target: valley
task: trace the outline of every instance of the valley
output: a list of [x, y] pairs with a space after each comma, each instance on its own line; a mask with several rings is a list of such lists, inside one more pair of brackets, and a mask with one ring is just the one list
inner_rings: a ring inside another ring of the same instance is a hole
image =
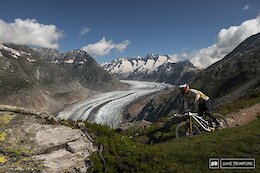
[[125, 107], [135, 100], [143, 96], [173, 87], [173, 86], [169, 84], [149, 82], [123, 80], [121, 82], [125, 83], [130, 85], [129, 90], [121, 91], [115, 91], [99, 94], [78, 103], [72, 105], [68, 107], [63, 111], [58, 113], [58, 117], [62, 119], [83, 120], [83, 121], [88, 120], [88, 121], [100, 124], [104, 124], [114, 128], [119, 126], [122, 122], [122, 118], [123, 112]]

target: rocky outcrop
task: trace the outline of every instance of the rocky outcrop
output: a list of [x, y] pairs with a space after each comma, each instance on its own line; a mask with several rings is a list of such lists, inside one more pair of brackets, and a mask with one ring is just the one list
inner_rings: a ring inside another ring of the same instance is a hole
[[86, 172], [91, 163], [88, 159], [93, 152], [97, 150], [97, 147], [93, 144], [93, 140], [85, 127], [84, 123], [77, 123], [80, 129], [75, 129], [67, 126], [61, 125], [57, 119], [46, 113], [41, 113], [24, 109], [23, 108], [0, 105], [0, 129], [2, 137], [0, 143], [0, 154], [5, 160], [5, 166], [0, 168], [0, 172], [50, 172], [54, 173], [73, 172]]
[[86, 172], [87, 169], [86, 160], [96, 149], [93, 144], [85, 135], [81, 130], [77, 129], [72, 129], [68, 127], [64, 126], [45, 125], [33, 124], [31, 126], [35, 132], [35, 138], [36, 142], [40, 148], [40, 150], [44, 151], [43, 154], [36, 155], [31, 158], [39, 161], [43, 161], [45, 168], [42, 172], [71, 172], [74, 170], [81, 172]]

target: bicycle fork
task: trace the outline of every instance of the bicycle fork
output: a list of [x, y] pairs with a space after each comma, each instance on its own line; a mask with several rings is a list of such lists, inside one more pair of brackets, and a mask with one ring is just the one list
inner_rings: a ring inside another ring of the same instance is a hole
[[186, 133], [186, 136], [191, 136], [192, 134], [192, 118], [190, 115], [188, 125], [188, 129]]
[[192, 134], [192, 119], [193, 118], [189, 117], [189, 134]]

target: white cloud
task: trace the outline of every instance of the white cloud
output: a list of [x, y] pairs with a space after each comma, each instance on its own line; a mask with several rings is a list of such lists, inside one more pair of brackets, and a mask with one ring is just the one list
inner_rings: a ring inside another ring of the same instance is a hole
[[234, 48], [247, 38], [252, 35], [257, 34], [260, 30], [260, 16], [259, 16], [254, 19], [248, 20], [242, 23], [241, 25], [237, 26], [232, 26], [227, 29], [222, 29], [218, 34], [216, 43], [209, 47], [196, 51], [190, 55], [190, 61], [196, 66], [203, 68], [205, 68], [217, 61], [221, 59], [226, 55], [231, 52]]
[[130, 44], [130, 41], [128, 40], [126, 40], [121, 43], [116, 44], [115, 43], [114, 48], [121, 52], [125, 50], [128, 45]]
[[0, 19], [0, 42], [5, 43], [3, 42], [19, 44], [32, 45], [43, 47], [52, 48], [58, 48], [58, 45], [59, 46], [57, 42], [62, 36], [62, 32], [57, 29], [55, 25], [46, 25], [38, 23], [35, 19], [28, 19], [24, 20], [17, 18], [19, 19], [15, 19], [14, 23], [7, 23], [4, 21]]
[[243, 8], [243, 10], [247, 10], [251, 8], [250, 7], [247, 3]]
[[81, 36], [89, 32], [91, 29], [87, 27], [82, 27], [81, 31], [80, 32], [80, 36]]
[[91, 55], [96, 56], [101, 56], [109, 54], [113, 49], [117, 50], [121, 52], [126, 49], [126, 48], [130, 43], [130, 41], [128, 40], [126, 40], [121, 43], [116, 44], [111, 40], [106, 40], [106, 39], [104, 36], [99, 42], [92, 44], [87, 45], [83, 47], [82, 46], [82, 50], [86, 51], [87, 52]]

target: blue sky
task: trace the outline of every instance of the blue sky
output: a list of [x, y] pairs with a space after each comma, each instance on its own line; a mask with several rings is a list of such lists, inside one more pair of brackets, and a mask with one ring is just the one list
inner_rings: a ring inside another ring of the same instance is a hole
[[[32, 23], [40, 25], [33, 27], [34, 35], [28, 34], [27, 41], [19, 36], [24, 35], [27, 31], [17, 31], [17, 36], [0, 36], [0, 42], [8, 42], [27, 43], [33, 45], [58, 48], [62, 52], [74, 49], [84, 49], [89, 51], [99, 63], [112, 60], [121, 56], [144, 56], [149, 53], [168, 54], [179, 56], [180, 58], [190, 56], [204, 48], [208, 48], [216, 43], [219, 39], [219, 34], [222, 29], [228, 29], [232, 26], [240, 26], [243, 22], [257, 18], [260, 13], [260, 0], [180, 0], [83, 0], [10, 0], [1, 2], [0, 11], [0, 35], [9, 31], [16, 32], [14, 25], [21, 29], [21, 25], [28, 27]], [[86, 32], [81, 34], [84, 28]], [[14, 22], [17, 19], [22, 20]]]

